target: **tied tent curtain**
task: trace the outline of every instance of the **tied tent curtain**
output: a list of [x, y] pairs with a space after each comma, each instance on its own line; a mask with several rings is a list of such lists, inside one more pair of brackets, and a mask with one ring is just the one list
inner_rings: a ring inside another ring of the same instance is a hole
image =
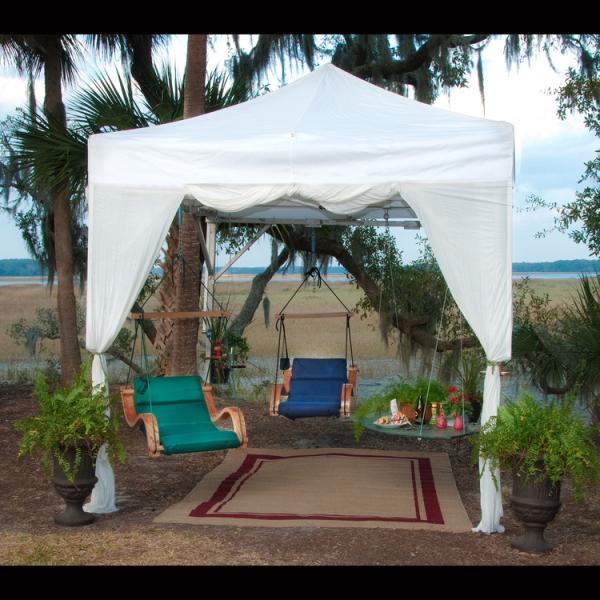
[[[329, 225], [337, 220], [381, 218], [386, 210], [391, 219], [419, 219], [454, 298], [484, 348], [489, 364], [485, 378], [482, 424], [497, 413], [501, 391], [498, 363], [510, 359], [512, 326], [511, 267], [512, 190], [514, 158], [514, 134], [512, 124], [462, 115], [413, 101], [367, 83], [331, 65], [325, 65], [290, 85], [233, 107], [165, 125], [91, 136], [89, 143], [89, 190], [90, 206], [86, 348], [100, 357], [116, 337], [159, 251], [173, 217], [184, 196], [195, 201], [210, 218], [234, 222], [310, 222]], [[481, 465], [481, 521], [474, 530], [489, 533], [501, 530], [502, 503], [486, 465]], [[97, 383], [106, 383], [106, 372], [97, 365]]]

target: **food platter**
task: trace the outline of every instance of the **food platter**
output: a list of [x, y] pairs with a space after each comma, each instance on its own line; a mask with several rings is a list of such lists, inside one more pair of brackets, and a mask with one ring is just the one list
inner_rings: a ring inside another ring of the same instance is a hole
[[373, 423], [379, 427], [387, 429], [393, 429], [403, 427], [412, 427], [412, 424], [405, 414], [401, 412], [398, 412], [391, 416], [382, 416], [375, 420]]
[[381, 424], [374, 420], [374, 424], [380, 427], [387, 429], [392, 429], [404, 427], [411, 427], [413, 426], [409, 423], [393, 423]]

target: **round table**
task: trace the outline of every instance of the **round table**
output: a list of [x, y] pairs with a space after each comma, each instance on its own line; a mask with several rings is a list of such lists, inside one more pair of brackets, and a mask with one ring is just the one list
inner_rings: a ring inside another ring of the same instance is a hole
[[463, 430], [456, 431], [450, 426], [444, 429], [440, 429], [431, 425], [423, 425], [422, 430], [420, 424], [416, 424], [411, 427], [406, 426], [394, 428], [377, 425], [375, 421], [380, 415], [374, 414], [363, 417], [360, 422], [366, 428], [379, 433], [408, 437], [434, 439], [444, 440], [464, 438], [479, 432], [480, 426], [478, 423], [474, 424], [467, 423]]

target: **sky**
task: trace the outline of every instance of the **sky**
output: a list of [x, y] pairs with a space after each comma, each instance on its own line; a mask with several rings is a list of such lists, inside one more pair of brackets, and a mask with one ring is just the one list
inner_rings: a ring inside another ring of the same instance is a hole
[[[575, 58], [558, 54], [553, 56], [554, 71], [543, 54], [510, 70], [506, 66], [503, 54], [503, 38], [491, 42], [483, 52], [485, 89], [485, 112], [474, 73], [466, 88], [454, 89], [447, 95], [442, 93], [433, 105], [460, 113], [513, 123], [515, 132], [516, 174], [513, 201], [513, 262], [532, 262], [584, 258], [591, 258], [584, 244], [576, 244], [565, 234], [554, 232], [543, 238], [536, 237], [536, 232], [551, 228], [554, 221], [552, 213], [546, 209], [533, 212], [524, 211], [526, 198], [533, 194], [560, 206], [573, 200], [576, 191], [583, 188], [586, 183], [578, 183], [584, 170], [584, 163], [592, 159], [598, 147], [598, 139], [587, 130], [580, 115], [570, 115], [562, 122], [556, 114], [557, 103], [550, 90], [562, 84], [567, 67], [575, 65]], [[0, 121], [26, 102], [26, 81], [13, 70], [0, 64]], [[27, 258], [28, 253], [11, 217], [0, 210], [0, 258]], [[187, 35], [172, 36], [171, 44], [157, 55], [158, 61], [169, 60], [175, 64], [179, 73], [184, 73]], [[271, 248], [266, 236], [237, 262], [236, 266], [261, 266], [269, 263]], [[406, 263], [418, 258], [418, 246], [415, 242], [416, 233], [393, 227], [396, 241]], [[209, 70], [222, 64], [227, 55], [225, 36], [213, 36], [213, 47], [209, 49]], [[114, 61], [110, 66], [97, 61], [95, 65], [86, 69], [90, 74], [94, 68], [117, 69]], [[269, 79], [271, 91], [283, 84], [274, 72]], [[287, 73], [286, 84], [303, 75], [302, 69]], [[43, 100], [43, 85], [41, 79], [35, 84], [38, 103]], [[221, 264], [229, 258], [221, 252], [217, 262]], [[67, 101], [70, 89], [65, 89]], [[88, 57], [88, 64], [95, 62]]]

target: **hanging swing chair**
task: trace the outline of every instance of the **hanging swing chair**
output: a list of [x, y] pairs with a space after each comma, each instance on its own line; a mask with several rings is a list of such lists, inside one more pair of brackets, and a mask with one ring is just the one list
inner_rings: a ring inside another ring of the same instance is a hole
[[[210, 311], [167, 312], [137, 312], [130, 315], [135, 322], [135, 333], [132, 354], [132, 359], [138, 334], [140, 335], [144, 375], [133, 378], [133, 385], [129, 385], [130, 367], [125, 386], [121, 386], [121, 398], [126, 422], [132, 428], [138, 426], [145, 435], [149, 456], [155, 458], [162, 454], [166, 455], [220, 450], [247, 446], [247, 436], [244, 415], [238, 407], [227, 407], [218, 412], [215, 406], [211, 385], [203, 382], [199, 375], [172, 376], [152, 376], [149, 367], [144, 335], [144, 320], [164, 319], [217, 318], [228, 319], [232, 313], [222, 310]], [[232, 421], [233, 431], [219, 428], [216, 424], [228, 418]]]
[[[307, 271], [301, 283], [277, 316], [276, 328], [279, 332], [275, 378], [272, 388], [269, 410], [270, 416], [284, 416], [293, 420], [298, 418], [326, 416], [331, 417], [350, 417], [350, 402], [356, 388], [358, 370], [354, 363], [350, 324], [351, 312], [321, 276], [318, 268], [314, 267]], [[288, 319], [339, 318], [346, 318], [346, 349], [344, 358], [295, 358], [291, 362], [288, 351], [285, 323]], [[342, 312], [298, 313], [286, 313], [285, 309], [309, 278], [313, 276], [319, 288], [323, 282], [346, 310]], [[281, 369], [283, 373], [283, 383], [278, 383], [278, 373]], [[348, 351], [350, 351], [351, 362], [348, 367]], [[280, 355], [283, 349], [285, 356]]]

